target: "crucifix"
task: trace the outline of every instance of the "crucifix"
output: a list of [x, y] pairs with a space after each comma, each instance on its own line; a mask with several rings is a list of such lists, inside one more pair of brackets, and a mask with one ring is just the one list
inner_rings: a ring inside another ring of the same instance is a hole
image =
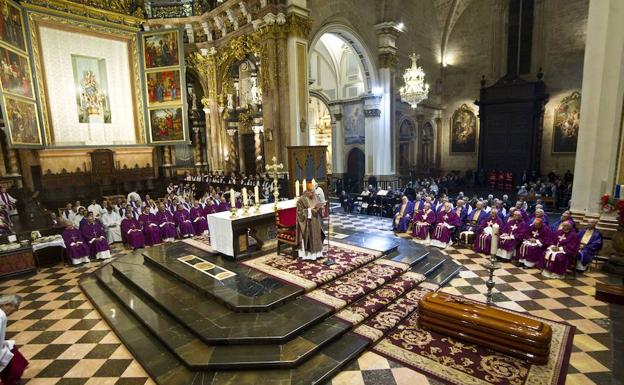
[[272, 158], [273, 164], [271, 165], [266, 166], [266, 169], [273, 172], [274, 196], [274, 211], [277, 211], [278, 203], [279, 190], [278, 185], [278, 181], [277, 176], [278, 170], [282, 170], [284, 166], [282, 163], [277, 164], [277, 159], [275, 156]]

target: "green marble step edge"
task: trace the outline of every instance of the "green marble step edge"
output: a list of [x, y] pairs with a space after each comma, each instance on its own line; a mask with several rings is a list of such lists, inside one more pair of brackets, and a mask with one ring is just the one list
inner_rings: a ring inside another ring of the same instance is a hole
[[[285, 343], [278, 346], [277, 350], [284, 355], [291, 357], [289, 360], [261, 359], [271, 353], [275, 345], [217, 345], [211, 346], [201, 341], [184, 327], [164, 312], [152, 309], [141, 296], [135, 293], [124, 285], [111, 274], [110, 269], [105, 267], [96, 272], [96, 276], [100, 283], [132, 314], [181, 361], [188, 367], [195, 370], [204, 369], [251, 369], [259, 367], [265, 368], [274, 367], [287, 368], [296, 366], [315, 352], [347, 331], [351, 328], [340, 320], [329, 318], [307, 330]], [[248, 360], [229, 361], [219, 360], [229, 353], [236, 356], [237, 350], [252, 349], [256, 350], [255, 354], [244, 356], [238, 353], [238, 357], [243, 357]], [[309, 337], [330, 327], [334, 333], [329, 333], [323, 341], [312, 346]], [[175, 328], [171, 335], [167, 332], [156, 330], [155, 326], [146, 320], [156, 318], [161, 326], [167, 325], [167, 330]], [[171, 338], [181, 338], [188, 342], [180, 345], [181, 341], [174, 342]], [[188, 343], [195, 350], [190, 352], [183, 350]], [[215, 349], [220, 352], [214, 354]]]
[[[417, 272], [422, 274], [426, 277], [430, 277], [434, 272], [444, 264], [445, 260], [442, 256], [436, 256], [431, 254], [426, 257], [410, 268], [410, 271]], [[438, 260], [436, 259], [440, 259], [425, 271], [417, 271], [424, 266], [428, 266], [426, 265], [433, 260]]]
[[[209, 344], [231, 344], [235, 338], [208, 336], [187, 323], [173, 312], [163, 305], [161, 300], [158, 299], [144, 288], [134, 282], [121, 271], [116, 269], [113, 263], [113, 269], [117, 277], [134, 291], [139, 292], [181, 324], [185, 326], [199, 338]], [[272, 344], [286, 341], [293, 338], [298, 333], [320, 322], [332, 314], [332, 310], [325, 306], [320, 305], [304, 298], [300, 298], [327, 310], [295, 328], [282, 336], [256, 336], [240, 337], [235, 341], [241, 344], [247, 343], [258, 344], [263, 343], [268, 344]], [[231, 311], [235, 314], [254, 314], [259, 317], [263, 316], [268, 317], [271, 312], [253, 313], [240, 313]], [[209, 298], [198, 293], [198, 297], [206, 301], [211, 301], [218, 306], [222, 306], [221, 304]], [[190, 286], [187, 290], [194, 291]], [[156, 274], [165, 274], [159, 272]], [[167, 280], [170, 278], [162, 278]]]
[[[258, 385], [257, 379], [262, 378], [262, 384], [297, 385], [315, 385], [325, 383], [343, 367], [363, 352], [370, 344], [369, 340], [351, 333], [347, 333], [323, 348], [311, 358], [295, 369], [224, 372], [193, 372], [180, 363], [158, 340], [151, 338], [151, 334], [141, 327], [141, 323], [122, 307], [116, 304], [116, 300], [92, 277], [87, 277], [80, 280], [80, 287], [115, 333], [156, 383], [160, 385]], [[341, 348], [341, 345], [347, 345], [349, 349]]]

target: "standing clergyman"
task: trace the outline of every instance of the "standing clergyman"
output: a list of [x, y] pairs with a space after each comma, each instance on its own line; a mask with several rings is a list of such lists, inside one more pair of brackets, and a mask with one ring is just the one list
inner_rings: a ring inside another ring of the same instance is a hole
[[307, 183], [306, 190], [297, 202], [297, 244], [301, 245], [299, 249], [299, 257], [305, 260], [316, 260], [322, 256], [322, 251], [324, 236], [322, 229], [322, 209], [324, 204], [318, 201], [312, 183]]

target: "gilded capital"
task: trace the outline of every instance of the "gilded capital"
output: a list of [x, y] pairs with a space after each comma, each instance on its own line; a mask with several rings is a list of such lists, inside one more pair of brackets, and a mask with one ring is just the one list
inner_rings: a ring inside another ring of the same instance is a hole
[[307, 39], [308, 36], [311, 30], [312, 20], [308, 17], [299, 14], [293, 13], [288, 16], [288, 31], [289, 35]]

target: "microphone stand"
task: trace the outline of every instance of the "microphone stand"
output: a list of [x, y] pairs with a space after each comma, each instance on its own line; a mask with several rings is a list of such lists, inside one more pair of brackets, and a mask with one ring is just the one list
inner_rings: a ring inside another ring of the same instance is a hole
[[[331, 215], [330, 211], [331, 207], [329, 201], [326, 202], [328, 209], [328, 221], [327, 242], [327, 252], [329, 252], [330, 242], [330, 235], [331, 231], [330, 227], [331, 221]], [[335, 260], [330, 256], [329, 256], [324, 263], [324, 265], [329, 266], [335, 264]]]

